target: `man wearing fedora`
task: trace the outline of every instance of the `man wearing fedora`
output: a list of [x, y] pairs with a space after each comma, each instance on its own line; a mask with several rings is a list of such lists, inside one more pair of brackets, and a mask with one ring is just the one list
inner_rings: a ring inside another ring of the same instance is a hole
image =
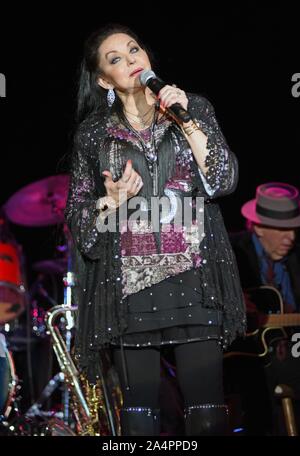
[[[270, 182], [257, 187], [256, 198], [245, 203], [242, 207], [241, 211], [247, 222], [247, 230], [231, 235], [231, 241], [237, 260], [242, 287], [244, 291], [248, 317], [258, 314], [257, 322], [261, 321], [257, 304], [252, 297], [260, 294], [248, 293], [249, 290], [263, 290], [259, 287], [267, 285], [273, 287], [280, 292], [283, 313], [300, 313], [300, 246], [297, 242], [298, 229], [300, 225], [299, 192], [297, 188], [286, 183]], [[287, 338], [283, 337], [269, 347], [268, 362], [263, 359], [246, 358], [242, 361], [243, 367], [243, 379], [247, 378], [248, 402], [250, 410], [249, 427], [255, 433], [287, 434], [279, 401], [275, 399], [274, 390], [278, 384], [286, 384], [291, 388], [295, 396], [295, 413], [299, 415], [300, 383], [300, 358], [293, 358], [291, 350], [291, 335], [296, 332], [300, 334], [300, 326], [292, 328], [285, 328]], [[266, 294], [261, 293], [260, 302], [266, 298], [267, 303]], [[265, 309], [266, 314], [274, 310]], [[266, 428], [258, 430], [259, 426]]]

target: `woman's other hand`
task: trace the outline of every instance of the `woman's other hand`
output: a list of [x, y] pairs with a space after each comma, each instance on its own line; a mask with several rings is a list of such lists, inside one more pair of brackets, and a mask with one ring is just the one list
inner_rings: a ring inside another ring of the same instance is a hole
[[112, 178], [112, 174], [107, 170], [103, 171], [102, 175], [106, 178], [104, 184], [106, 189], [107, 195], [113, 199], [117, 206], [117, 207], [130, 198], [137, 195], [143, 185], [142, 179], [140, 175], [133, 169], [131, 160], [128, 160], [123, 175], [118, 181], [114, 182]]

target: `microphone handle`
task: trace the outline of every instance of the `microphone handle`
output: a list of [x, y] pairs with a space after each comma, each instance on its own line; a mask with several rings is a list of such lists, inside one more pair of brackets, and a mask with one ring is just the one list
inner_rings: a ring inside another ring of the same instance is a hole
[[169, 112], [179, 119], [184, 122], [187, 122], [191, 120], [191, 117], [188, 111], [187, 111], [178, 103], [174, 103], [176, 104], [173, 104], [169, 107], [167, 109]]
[[[183, 122], [187, 122], [191, 120], [191, 116], [190, 115], [179, 103], [176, 103], [167, 108], [167, 110], [177, 118]], [[149, 80], [147, 85], [148, 85], [151, 90], [152, 90], [157, 96], [159, 92], [166, 84], [158, 78], [154, 78]]]

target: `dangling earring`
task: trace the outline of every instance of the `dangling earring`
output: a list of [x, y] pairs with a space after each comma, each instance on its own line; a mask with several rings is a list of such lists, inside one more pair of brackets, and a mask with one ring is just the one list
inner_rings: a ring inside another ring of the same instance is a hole
[[109, 89], [107, 92], [107, 102], [109, 107], [111, 107], [113, 104], [115, 100], [115, 93], [113, 89]]

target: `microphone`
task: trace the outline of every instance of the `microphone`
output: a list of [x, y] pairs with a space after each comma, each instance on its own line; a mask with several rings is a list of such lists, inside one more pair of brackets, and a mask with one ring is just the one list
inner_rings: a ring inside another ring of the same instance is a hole
[[[139, 76], [140, 82], [143, 86], [149, 87], [151, 91], [157, 95], [162, 88], [167, 84], [160, 79], [159, 79], [152, 70], [143, 70]], [[188, 122], [191, 118], [190, 114], [178, 103], [174, 103], [166, 109], [177, 119], [182, 122]]]

